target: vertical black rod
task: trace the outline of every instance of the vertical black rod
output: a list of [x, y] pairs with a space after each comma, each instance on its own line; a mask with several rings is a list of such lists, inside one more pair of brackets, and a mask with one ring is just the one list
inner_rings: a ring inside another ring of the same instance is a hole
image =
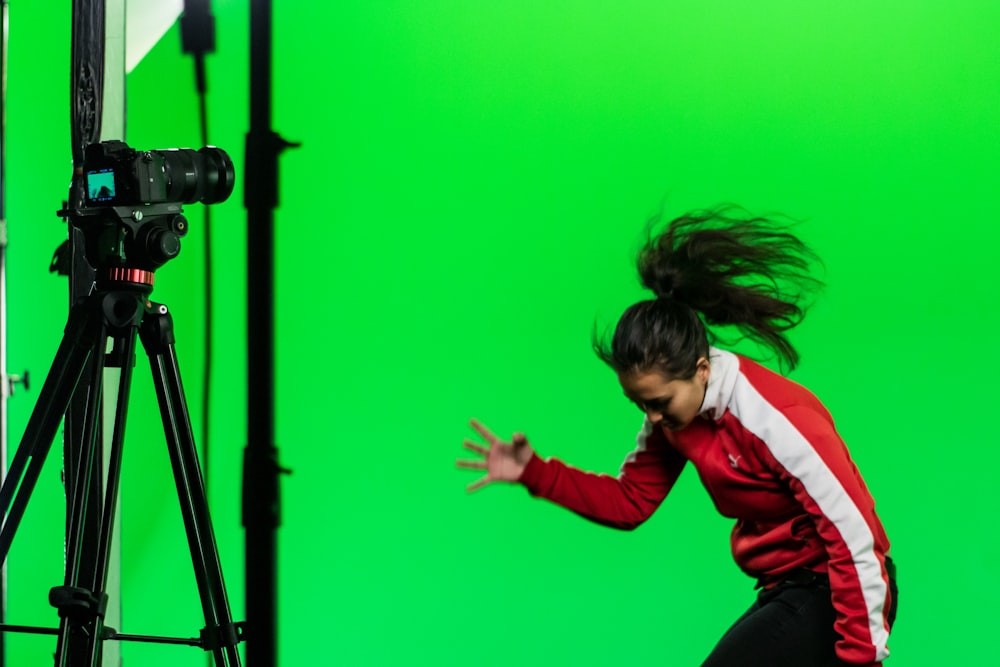
[[280, 519], [279, 472], [274, 423], [274, 210], [277, 205], [277, 155], [285, 145], [271, 129], [271, 55], [272, 17], [270, 0], [251, 0], [250, 25], [250, 123], [246, 151], [245, 203], [248, 210], [248, 441], [244, 461], [243, 518], [246, 533], [247, 667], [275, 667], [277, 663], [277, 565], [276, 532]]

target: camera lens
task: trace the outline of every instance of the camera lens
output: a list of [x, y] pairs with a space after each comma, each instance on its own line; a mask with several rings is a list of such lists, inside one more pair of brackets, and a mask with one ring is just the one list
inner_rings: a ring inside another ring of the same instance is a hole
[[200, 202], [204, 204], [213, 204], [226, 200], [232, 192], [235, 180], [232, 160], [224, 150], [214, 147], [204, 147], [196, 151], [189, 149], [175, 149], [155, 151], [164, 161], [164, 170], [167, 182], [167, 192], [166, 201], [186, 203]]

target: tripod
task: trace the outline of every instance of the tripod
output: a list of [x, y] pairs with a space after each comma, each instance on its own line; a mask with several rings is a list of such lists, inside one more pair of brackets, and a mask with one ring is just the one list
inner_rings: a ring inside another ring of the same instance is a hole
[[[14, 535], [59, 425], [89, 364], [91, 379], [87, 392], [82, 444], [75, 461], [66, 461], [67, 473], [75, 469], [73, 491], [68, 494], [65, 584], [51, 589], [49, 599], [60, 615], [55, 666], [99, 665], [102, 642], [109, 638], [198, 645], [213, 653], [216, 666], [238, 666], [243, 624], [232, 620], [174, 345], [173, 322], [166, 306], [149, 301], [154, 274], [145, 268], [127, 268], [119, 256], [114, 265], [99, 271], [95, 291], [71, 308], [63, 337], [0, 493], [0, 509], [6, 517], [0, 534], [0, 562], [6, 560]], [[107, 601], [106, 587], [109, 552], [120, 478], [126, 418], [137, 334], [149, 358], [172, 467], [206, 624], [198, 641], [121, 635], [103, 624]], [[83, 530], [89, 510], [88, 499], [100, 499], [99, 476], [95, 474], [99, 445], [99, 420], [104, 368], [119, 359], [121, 371], [102, 512], [96, 539], [84, 539]], [[160, 265], [180, 250], [176, 236], [157, 232], [146, 245], [162, 255], [157, 261]], [[182, 216], [169, 216], [179, 235], [186, 229]], [[52, 631], [1, 625], [0, 629], [47, 633]], [[95, 232], [93, 245], [101, 245]]]

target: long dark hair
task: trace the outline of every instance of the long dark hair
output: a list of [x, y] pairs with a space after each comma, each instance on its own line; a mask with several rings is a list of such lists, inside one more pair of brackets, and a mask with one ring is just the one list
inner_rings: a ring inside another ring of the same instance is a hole
[[595, 330], [593, 338], [595, 353], [617, 372], [661, 372], [672, 378], [687, 379], [694, 375], [699, 357], [707, 357], [709, 344], [717, 339], [711, 326], [734, 326], [742, 336], [770, 348], [790, 370], [798, 363], [798, 354], [785, 333], [803, 320], [807, 297], [823, 285], [810, 272], [820, 259], [788, 229], [791, 221], [779, 216], [758, 217], [735, 205], [723, 205], [712, 209], [693, 211], [675, 219], [662, 228], [660, 215], [653, 218], [647, 227], [647, 240], [636, 261], [641, 282], [657, 296], [629, 307], [620, 318], [610, 343]]

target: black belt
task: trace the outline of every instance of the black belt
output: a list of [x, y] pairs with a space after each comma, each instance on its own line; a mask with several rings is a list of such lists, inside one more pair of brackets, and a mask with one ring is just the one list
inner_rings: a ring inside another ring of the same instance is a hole
[[[815, 586], [829, 586], [829, 576], [825, 573], [804, 568], [800, 568], [791, 571], [783, 577], [769, 580], [765, 578], [759, 579], [756, 588], [782, 586], [798, 586], [802, 587]], [[891, 558], [886, 555], [885, 560], [885, 567], [890, 579], [896, 581], [896, 568]]]
[[798, 569], [792, 571], [778, 581], [776, 585], [781, 586], [805, 586], [822, 585], [829, 586], [829, 577], [826, 573], [805, 569]]

